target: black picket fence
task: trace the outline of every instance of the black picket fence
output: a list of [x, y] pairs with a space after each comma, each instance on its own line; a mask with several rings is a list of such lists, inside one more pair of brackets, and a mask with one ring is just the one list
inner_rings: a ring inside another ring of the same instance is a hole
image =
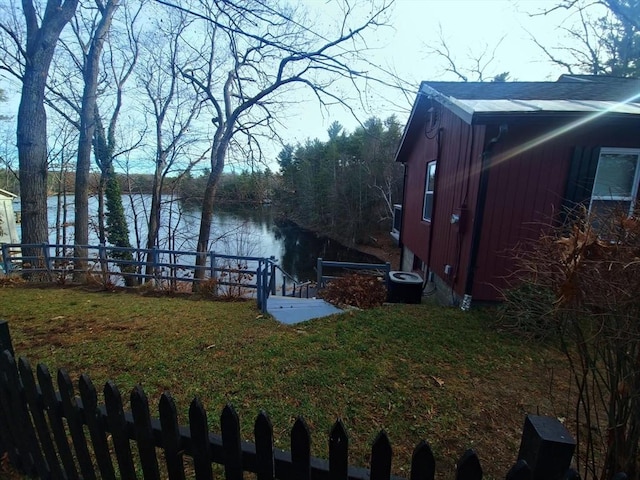
[[[312, 457], [310, 432], [303, 419], [298, 417], [291, 431], [290, 452], [274, 448], [272, 425], [267, 415], [261, 411], [254, 423], [254, 443], [241, 440], [239, 417], [231, 405], [224, 407], [220, 419], [220, 436], [209, 431], [207, 415], [199, 399], [194, 399], [189, 408], [189, 427], [178, 426], [176, 406], [170, 394], [164, 392], [159, 402], [159, 419], [152, 418], [147, 398], [141, 386], [134, 388], [130, 396], [130, 411], [125, 411], [120, 391], [111, 381], [103, 389], [104, 405], [98, 405], [98, 394], [88, 375], [81, 375], [78, 384], [79, 398], [68, 374], [62, 369], [57, 372], [57, 392], [48, 367], [38, 364], [35, 374], [26, 358], [15, 359], [6, 322], [0, 322], [0, 440], [0, 452], [6, 452], [11, 465], [30, 476], [49, 479], [161, 479], [182, 480], [189, 478], [212, 480], [215, 464], [223, 465], [225, 480], [242, 480], [245, 472], [252, 472], [258, 480], [400, 480], [392, 474], [392, 450], [387, 434], [380, 432], [372, 445], [369, 470], [348, 465], [348, 438], [341, 420], [335, 423], [329, 437], [329, 461]], [[553, 442], [538, 438], [526, 440], [524, 434], [521, 452], [529, 452], [528, 460], [537, 459], [539, 465], [530, 465], [521, 458], [506, 475], [507, 480], [579, 478], [576, 473], [568, 469], [568, 461], [555, 454]], [[424, 440], [416, 446], [412, 456], [410, 480], [434, 480], [436, 468], [433, 453]], [[469, 449], [458, 461], [455, 476], [456, 480], [478, 480], [482, 478], [482, 467], [475, 453]]]

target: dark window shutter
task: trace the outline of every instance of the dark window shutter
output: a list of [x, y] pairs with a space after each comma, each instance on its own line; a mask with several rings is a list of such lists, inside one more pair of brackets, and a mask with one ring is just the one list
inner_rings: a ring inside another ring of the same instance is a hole
[[600, 147], [576, 147], [573, 156], [570, 167], [565, 193], [564, 207], [567, 209], [573, 209], [579, 204], [583, 204], [587, 206], [591, 196], [598, 162], [600, 153]]

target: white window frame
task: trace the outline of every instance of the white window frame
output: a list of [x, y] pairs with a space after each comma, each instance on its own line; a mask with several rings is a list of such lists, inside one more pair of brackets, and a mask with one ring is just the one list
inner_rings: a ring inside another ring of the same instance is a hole
[[[423, 221], [431, 222], [433, 217], [433, 211], [435, 192], [436, 188], [435, 184], [436, 180], [435, 178], [436, 174], [437, 161], [433, 160], [426, 164], [425, 175], [425, 186], [423, 202], [422, 217]], [[429, 195], [431, 198], [431, 210], [428, 217], [425, 214], [427, 203], [427, 199]], [[429, 191], [429, 185], [430, 171], [432, 167], [434, 169], [433, 176], [434, 180], [432, 189]]]
[[[638, 192], [638, 186], [640, 182], [640, 149], [634, 148], [624, 148], [604, 147], [600, 149], [599, 157], [593, 184], [589, 207], [589, 213], [592, 213], [593, 201], [601, 201], [628, 202], [630, 203], [628, 215], [632, 215], [637, 198]], [[598, 174], [601, 166], [601, 158], [603, 154], [617, 154], [636, 155], [636, 164], [634, 177], [630, 196], [614, 195], [594, 195], [598, 178]]]

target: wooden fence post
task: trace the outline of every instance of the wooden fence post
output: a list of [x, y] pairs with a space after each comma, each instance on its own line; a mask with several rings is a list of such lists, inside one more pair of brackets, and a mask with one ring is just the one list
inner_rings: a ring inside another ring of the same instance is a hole
[[275, 279], [276, 273], [276, 261], [275, 256], [270, 256], [269, 261], [270, 267], [270, 278], [271, 294], [275, 295], [276, 293], [276, 283]]
[[268, 298], [270, 293], [269, 286], [269, 265], [268, 261], [265, 261], [263, 269], [263, 274], [262, 283], [263, 281], [262, 290], [263, 299], [262, 306], [262, 313], [267, 313], [267, 306]]
[[2, 244], [1, 249], [2, 247], [3, 267], [5, 275], [8, 275], [11, 271], [11, 269], [10, 250], [7, 244]]
[[106, 250], [105, 244], [101, 243], [98, 246], [98, 254], [100, 263], [100, 267], [103, 277], [103, 281], [106, 285], [106, 283], [108, 276], [108, 268]]
[[52, 275], [52, 271], [51, 258], [49, 252], [48, 244], [44, 243], [42, 244], [42, 248], [44, 263], [44, 268], [45, 268], [49, 275], [50, 280], [53, 280]]
[[553, 480], [562, 478], [569, 469], [576, 442], [565, 427], [556, 418], [533, 415], [527, 415], [524, 424], [518, 460], [525, 460], [532, 470], [534, 480]]
[[263, 298], [264, 294], [262, 287], [262, 268], [261, 266], [262, 260], [259, 260], [256, 272], [256, 293], [257, 305], [261, 312], [264, 312]]
[[159, 257], [158, 248], [154, 246], [152, 249], [152, 262], [153, 274], [154, 286], [158, 286], [158, 279], [159, 261]]

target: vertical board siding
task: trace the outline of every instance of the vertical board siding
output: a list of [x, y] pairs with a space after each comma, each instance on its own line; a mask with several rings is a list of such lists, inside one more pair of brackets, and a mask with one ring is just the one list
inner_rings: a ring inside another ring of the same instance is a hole
[[[402, 243], [417, 255], [437, 275], [459, 292], [463, 289], [466, 278], [466, 268], [470, 250], [473, 214], [477, 198], [482, 148], [484, 142], [485, 126], [470, 126], [446, 109], [439, 107], [440, 144], [438, 149], [438, 136], [431, 138], [424, 134], [419, 137], [406, 163], [407, 180], [405, 194], [405, 212], [403, 212]], [[426, 170], [426, 164], [433, 160], [437, 160], [433, 217], [431, 222], [422, 221], [422, 212]], [[460, 214], [464, 205], [467, 214], [462, 217], [463, 224], [450, 224], [451, 214]], [[454, 271], [448, 276], [444, 274], [445, 265], [451, 265]]]
[[598, 146], [629, 147], [634, 143], [628, 130], [606, 123], [598, 122], [584, 127], [581, 131], [569, 132], [525, 150], [518, 148], [534, 138], [540, 138], [563, 125], [555, 121], [537, 125], [527, 124], [511, 126], [492, 152], [488, 192], [472, 295], [476, 300], [497, 300], [501, 298], [501, 291], [510, 286], [517, 266], [514, 261], [514, 250], [537, 238], [558, 220], [568, 198], [583, 201], [590, 196], [591, 188], [587, 178], [593, 175], [597, 161]]
[[[413, 130], [421, 133], [411, 137], [412, 146], [403, 145], [406, 178], [401, 241], [460, 297], [464, 294], [469, 270], [474, 272], [472, 295], [475, 300], [499, 300], [501, 290], [508, 286], [507, 277], [514, 272], [514, 248], [518, 245], [537, 238], [545, 227], [558, 220], [558, 214], [568, 201], [581, 202], [590, 196], [599, 147], [640, 148], [637, 122], [624, 122], [609, 118], [594, 119], [575, 129], [562, 129], [573, 119], [556, 117], [544, 120], [503, 118], [486, 125], [469, 125], [443, 106], [436, 104], [438, 122], [436, 127], [429, 124], [429, 112], [415, 112]], [[476, 265], [469, 265], [473, 230], [482, 164], [482, 155], [490, 140], [498, 135], [499, 123], [508, 123], [508, 131], [501, 136], [490, 153], [487, 194]], [[432, 222], [422, 221], [426, 165], [433, 160], [438, 160]], [[460, 213], [464, 207], [461, 224], [450, 224], [451, 215]], [[451, 274], [445, 274], [445, 265], [451, 266]]]
[[[348, 466], [348, 436], [341, 420], [336, 421], [329, 435], [329, 460], [325, 461], [311, 456], [311, 437], [308, 426], [300, 416], [291, 429], [290, 453], [273, 448], [273, 428], [267, 415], [263, 411], [257, 416], [254, 426], [255, 445], [241, 440], [240, 419], [231, 405], [225, 406], [220, 417], [221, 436], [210, 433], [205, 409], [197, 398], [193, 400], [189, 409], [189, 428], [178, 427], [176, 405], [168, 392], [161, 395], [158, 406], [160, 421], [153, 420], [147, 398], [141, 386], [135, 387], [130, 396], [131, 414], [124, 412], [120, 392], [112, 382], [106, 382], [103, 392], [105, 407], [98, 405], [98, 396], [90, 378], [84, 373], [78, 381], [79, 398], [68, 375], [63, 369], [57, 372], [58, 393], [54, 388], [49, 370], [43, 364], [37, 367], [37, 385], [28, 360], [20, 359], [18, 369], [10, 352], [6, 349], [0, 357], [0, 417], [9, 430], [0, 432], [3, 447], [9, 452], [12, 464], [23, 471], [39, 478], [68, 479], [79, 478], [78, 466], [84, 478], [96, 478], [96, 465], [102, 478], [185, 480], [185, 456], [192, 456], [195, 478], [213, 480], [213, 462], [224, 466], [225, 480], [242, 480], [245, 472], [254, 472], [258, 480], [392, 480], [403, 480], [391, 475], [392, 461], [392, 447], [386, 433], [382, 430], [373, 442], [369, 470]], [[435, 476], [435, 461], [429, 445], [423, 441], [416, 446], [411, 459], [410, 480], [433, 480]], [[480, 480], [483, 470], [475, 453], [468, 450], [459, 460], [455, 476], [456, 480]], [[531, 468], [524, 462], [518, 462], [509, 473], [506, 480], [525, 480], [531, 478]], [[166, 469], [159, 468], [157, 447], [163, 449]], [[132, 455], [131, 440], [137, 444], [137, 455]], [[113, 452], [109, 447], [108, 432], [113, 444]], [[72, 439], [72, 450], [67, 438]], [[85, 426], [90, 436], [85, 436]]]

